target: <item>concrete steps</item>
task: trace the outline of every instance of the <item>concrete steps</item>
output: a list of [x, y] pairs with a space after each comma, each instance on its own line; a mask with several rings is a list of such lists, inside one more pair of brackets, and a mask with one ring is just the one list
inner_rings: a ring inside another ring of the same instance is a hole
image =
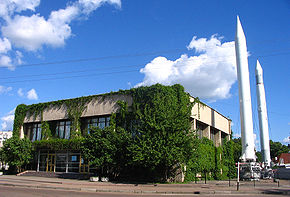
[[20, 173], [16, 175], [19, 176], [30, 176], [39, 177], [56, 178], [73, 179], [83, 180], [87, 180], [93, 175], [89, 174], [73, 173], [72, 173], [54, 172], [44, 172], [40, 171], [40, 172], [28, 170]]

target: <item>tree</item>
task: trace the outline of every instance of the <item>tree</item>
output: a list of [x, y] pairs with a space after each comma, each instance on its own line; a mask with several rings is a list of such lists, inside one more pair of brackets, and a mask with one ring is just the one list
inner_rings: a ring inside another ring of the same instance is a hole
[[234, 142], [233, 146], [233, 150], [234, 158], [235, 163], [239, 162], [240, 156], [241, 158], [242, 149], [241, 138], [236, 138], [232, 140]]
[[132, 109], [133, 125], [132, 131], [139, 134], [135, 136], [134, 141], [129, 148], [132, 160], [131, 159], [131, 164], [142, 168], [152, 172], [156, 177], [159, 176], [162, 180], [166, 180], [173, 174], [176, 169], [175, 167], [187, 162], [188, 159], [187, 154], [192, 149], [191, 144], [192, 137], [190, 134], [190, 117], [192, 106], [189, 99], [189, 95], [183, 91], [185, 90], [181, 85], [165, 86], [158, 84], [148, 87], [142, 87], [132, 90], [132, 95], [134, 100]]
[[190, 156], [186, 164], [186, 168], [185, 181], [193, 181], [197, 182], [197, 173], [201, 172], [200, 171], [199, 164], [199, 155], [197, 150], [200, 145], [201, 141], [197, 136], [195, 136], [192, 141], [192, 148], [190, 152], [189, 151], [189, 156]]
[[235, 143], [233, 140], [229, 140], [225, 142], [222, 148], [223, 148], [223, 160], [224, 168], [223, 174], [224, 172], [229, 179], [230, 179], [236, 176], [235, 159], [234, 155], [235, 155], [234, 149]]
[[[4, 153], [1, 147], [0, 150], [0, 164], [2, 164], [2, 166], [5, 162], [4, 155]], [[2, 170], [1, 168], [0, 171]]]
[[261, 151], [257, 151], [256, 154], [257, 160], [255, 161], [259, 162], [262, 162], [262, 155]]
[[224, 163], [223, 154], [222, 154], [223, 152], [223, 148], [221, 147], [215, 147], [215, 167], [214, 171], [213, 176], [215, 180], [221, 180], [225, 175], [226, 174], [222, 171], [224, 167]]
[[90, 130], [90, 134], [85, 137], [81, 149], [83, 156], [88, 162], [91, 167], [97, 167], [97, 172], [99, 176], [108, 176], [111, 178], [115, 179], [119, 174], [124, 167], [128, 159], [126, 158], [128, 154], [127, 151], [127, 147], [131, 139], [131, 135], [124, 129], [119, 127], [115, 129], [113, 126], [102, 129], [94, 127]]
[[16, 136], [13, 136], [13, 137], [6, 140], [3, 147], [3, 151], [5, 162], [9, 164], [9, 166], [16, 167], [18, 173], [21, 172], [22, 167], [27, 164], [29, 163], [29, 162], [32, 158], [32, 144], [30, 140], [26, 138], [22, 139]]
[[270, 141], [270, 154], [272, 159], [279, 156], [282, 153], [288, 153], [290, 150], [287, 146], [282, 144], [279, 142], [273, 142], [271, 139]]
[[202, 138], [198, 148], [197, 147], [198, 160], [199, 172], [204, 172], [205, 180], [207, 177], [207, 173], [212, 172], [214, 171], [215, 167], [215, 147], [212, 141], [207, 138]]

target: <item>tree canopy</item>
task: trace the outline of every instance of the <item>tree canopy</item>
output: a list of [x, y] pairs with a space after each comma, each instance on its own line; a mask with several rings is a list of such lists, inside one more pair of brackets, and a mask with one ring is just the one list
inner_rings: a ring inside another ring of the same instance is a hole
[[274, 158], [279, 156], [282, 153], [288, 153], [290, 150], [287, 146], [282, 144], [283, 143], [277, 142], [273, 142], [271, 139], [270, 142], [270, 153], [271, 159], [275, 159]]
[[[119, 113], [112, 117], [112, 122], [111, 127], [103, 130], [97, 129], [85, 138], [83, 149], [83, 153], [90, 163], [98, 167], [110, 166], [110, 168], [116, 164], [120, 166], [120, 162], [132, 169], [141, 169], [148, 172], [148, 176], [156, 177], [160, 180], [166, 180], [171, 174], [175, 166], [187, 162], [189, 157], [189, 154], [192, 150], [192, 141], [193, 137], [190, 132], [190, 116], [193, 103], [190, 102], [190, 98], [188, 94], [184, 92], [184, 88], [180, 85], [166, 86], [157, 84], [149, 87], [142, 87], [130, 89], [128, 94], [133, 97], [133, 105], [129, 108], [126, 102], [119, 102], [120, 108]], [[122, 156], [123, 160], [118, 157]]]
[[91, 128], [90, 134], [85, 137], [82, 145], [81, 150], [83, 157], [87, 160], [89, 165], [97, 168], [96, 173], [101, 176], [112, 176], [109, 178], [116, 178], [119, 174], [126, 164], [128, 160], [128, 152], [127, 148], [131, 141], [131, 137], [129, 133], [121, 127], [115, 128], [113, 126], [102, 129], [98, 128]]
[[3, 153], [4, 161], [10, 165], [8, 166], [15, 167], [18, 173], [19, 172], [20, 172], [22, 166], [28, 164], [32, 158], [32, 144], [30, 140], [26, 138], [22, 139], [18, 139], [20, 138], [16, 136], [13, 136], [13, 137], [6, 140], [3, 147], [2, 148]]

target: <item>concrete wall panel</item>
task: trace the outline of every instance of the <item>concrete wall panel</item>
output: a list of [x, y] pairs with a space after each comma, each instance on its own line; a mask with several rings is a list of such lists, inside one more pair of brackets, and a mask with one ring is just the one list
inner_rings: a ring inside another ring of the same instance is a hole
[[[130, 106], [132, 105], [132, 97], [127, 95], [110, 95], [108, 96], [100, 96], [95, 99], [94, 99], [87, 104], [87, 108], [84, 111], [81, 117], [95, 116], [111, 114], [116, 112], [119, 108], [117, 101], [121, 100], [127, 102], [129, 107]], [[68, 119], [67, 107], [64, 105], [60, 106], [56, 106], [48, 108], [43, 111], [43, 121], [51, 121], [55, 120]], [[35, 122], [40, 122], [41, 120], [41, 116], [40, 114], [35, 117], [34, 115], [27, 114], [24, 120], [24, 123]]]
[[[207, 106], [202, 104], [197, 103], [192, 107], [191, 117], [210, 126], [222, 131], [228, 134], [230, 134], [230, 127], [231, 121], [227, 118], [222, 115], [213, 109]], [[191, 101], [194, 101], [193, 97], [192, 99], [191, 97]]]

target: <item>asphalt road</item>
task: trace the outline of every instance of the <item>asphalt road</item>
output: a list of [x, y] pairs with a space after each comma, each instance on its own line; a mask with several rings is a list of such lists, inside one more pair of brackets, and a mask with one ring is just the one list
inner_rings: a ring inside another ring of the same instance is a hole
[[[188, 195], [182, 195], [178, 194], [174, 195], [170, 194], [137, 194], [115, 193], [100, 193], [92, 192], [70, 191], [60, 190], [48, 189], [44, 189], [24, 188], [20, 187], [2, 186], [0, 184], [0, 197], [65, 197], [63, 196], [75, 197], [79, 196], [86, 197], [92, 196], [97, 197], [135, 197], [139, 196], [146, 197], [167, 196], [175, 197], [186, 196], [186, 197], [191, 196], [200, 196], [196, 194], [194, 195], [186, 194]], [[217, 197], [230, 196], [234, 196], [243, 197], [241, 196], [256, 197], [264, 196], [269, 197], [277, 197], [277, 195], [271, 195], [259, 194], [255, 195], [243, 194], [225, 194], [221, 195], [200, 195], [203, 196], [213, 196]]]

